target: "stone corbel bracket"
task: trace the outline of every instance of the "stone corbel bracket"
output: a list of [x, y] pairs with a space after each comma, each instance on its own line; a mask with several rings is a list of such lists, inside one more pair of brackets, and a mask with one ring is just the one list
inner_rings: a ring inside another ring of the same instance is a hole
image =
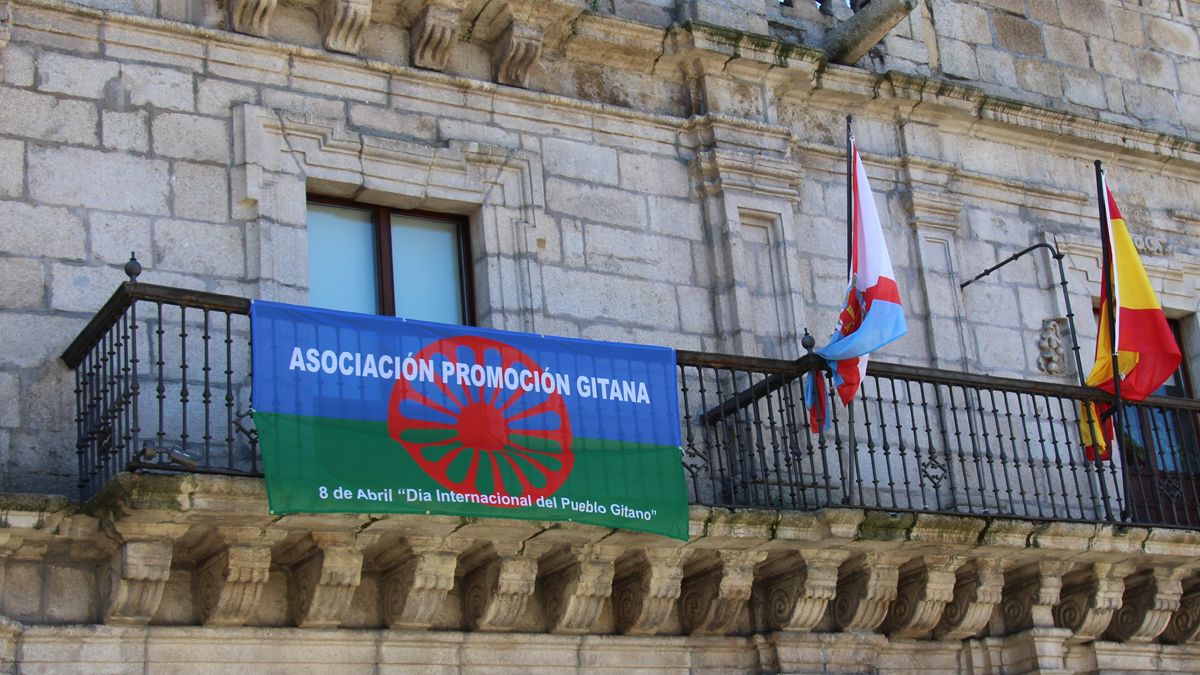
[[[0, 9], [0, 52], [9, 43], [11, 36], [11, 29], [13, 21], [12, 6], [11, 0], [8, 0]], [[0, 64], [0, 75], [3, 75], [3, 68]]]
[[930, 555], [907, 563], [900, 569], [896, 601], [891, 604], [882, 626], [883, 632], [893, 639], [900, 638], [918, 639], [927, 637], [940, 620], [947, 604], [954, 599], [956, 584], [956, 572], [963, 562], [962, 557], [946, 555]]
[[1016, 633], [1031, 628], [1054, 628], [1053, 607], [1059, 603], [1063, 585], [1063, 577], [1074, 565], [1072, 561], [1052, 560], [1041, 560], [1015, 569], [1006, 574], [1002, 602], [1000, 609], [1006, 634]]
[[324, 45], [327, 50], [351, 54], [356, 54], [360, 51], [370, 19], [372, 8], [372, 0], [324, 0], [322, 15], [322, 25], [325, 33]]
[[467, 625], [473, 630], [495, 632], [507, 631], [514, 628], [525, 612], [529, 598], [534, 595], [538, 570], [537, 557], [517, 551], [504, 551], [467, 573], [463, 583], [463, 609]]
[[846, 632], [871, 632], [877, 629], [884, 620], [890, 604], [897, 597], [900, 561], [894, 554], [871, 551], [858, 555], [844, 563], [840, 568], [837, 594], [833, 607], [833, 617], [837, 626]]
[[1083, 578], [1064, 582], [1060, 602], [1052, 609], [1056, 625], [1071, 630], [1075, 641], [1085, 642], [1094, 640], [1104, 632], [1122, 601], [1125, 589], [1124, 580], [1133, 570], [1132, 566], [1124, 564], [1095, 563], [1090, 571], [1085, 572]]
[[277, 0], [235, 0], [229, 4], [229, 18], [230, 24], [235, 31], [263, 38], [267, 38], [269, 34], [270, 21], [277, 5]]
[[721, 550], [719, 554], [720, 566], [710, 568], [684, 581], [684, 587], [680, 601], [680, 618], [685, 632], [694, 635], [726, 635], [735, 629], [751, 595], [755, 567], [767, 557], [767, 551], [751, 551]]
[[271, 547], [283, 537], [283, 532], [260, 530], [256, 528], [239, 529], [235, 528], [218, 532], [221, 541], [215, 552], [199, 560], [192, 577], [192, 587], [194, 603], [202, 624], [213, 626], [241, 626], [245, 624], [257, 606], [269, 575], [271, 560]]
[[543, 31], [533, 24], [516, 20], [512, 20], [493, 48], [493, 59], [496, 83], [527, 88], [531, 70], [541, 54], [543, 35]]
[[792, 563], [788, 572], [767, 581], [764, 585], [762, 596], [764, 622], [769, 629], [801, 632], [813, 630], [825, 615], [829, 604], [836, 597], [838, 572], [840, 566], [850, 554], [848, 550], [836, 548], [813, 550], [803, 550], [798, 553], [799, 560], [793, 561], [789, 558], [784, 560]]
[[992, 558], [978, 558], [958, 569], [952, 599], [944, 608], [941, 620], [935, 628], [933, 634], [938, 640], [959, 640], [975, 636], [986, 626], [995, 606], [1000, 602], [1004, 579], [999, 560]]
[[1181, 596], [1179, 608], [1173, 613], [1166, 627], [1162, 633], [1162, 641], [1171, 644], [1194, 644], [1200, 636], [1200, 585], [1193, 579], [1184, 590]]
[[682, 563], [686, 553], [679, 549], [650, 549], [634, 557], [618, 562], [613, 585], [614, 612], [617, 630], [628, 635], [657, 635], [668, 632], [680, 594], [683, 575]]
[[562, 36], [566, 35], [571, 24], [583, 11], [583, 3], [575, 0], [507, 0], [486, 5], [472, 27], [473, 37], [486, 45], [490, 41], [495, 80], [501, 84], [528, 88], [530, 76], [548, 44], [560, 45]]
[[410, 61], [413, 66], [436, 71], [444, 71], [453, 47], [459, 39], [459, 24], [461, 16], [461, 7], [455, 2], [443, 0], [429, 3], [424, 9], [410, 28]]
[[1174, 613], [1180, 608], [1183, 591], [1181, 579], [1186, 568], [1167, 568], [1158, 567], [1147, 570], [1143, 570], [1126, 581], [1124, 598], [1106, 633], [1106, 638], [1119, 642], [1147, 643], [1158, 637], [1166, 628]]
[[581, 547], [565, 567], [546, 576], [539, 585], [546, 625], [550, 633], [567, 634], [585, 634], [591, 631], [612, 591], [615, 561], [621, 549], [588, 544]]
[[132, 534], [122, 533], [124, 540], [113, 553], [108, 564], [101, 570], [100, 591], [104, 623], [146, 625], [152, 619], [160, 604], [165, 586], [170, 574], [174, 542], [185, 532], [186, 526], [164, 525], [149, 531]]
[[310, 535], [312, 541], [302, 541], [280, 559], [293, 559], [288, 596], [289, 613], [294, 624], [299, 627], [334, 628], [344, 621], [354, 594], [361, 580], [363, 558], [361, 547], [367, 542], [357, 541], [353, 536], [330, 533], [315, 532]]
[[406, 555], [383, 575], [383, 600], [384, 618], [391, 629], [422, 629], [429, 628], [454, 585], [459, 553], [465, 548], [465, 542], [435, 538], [411, 538], [408, 542], [409, 548]]

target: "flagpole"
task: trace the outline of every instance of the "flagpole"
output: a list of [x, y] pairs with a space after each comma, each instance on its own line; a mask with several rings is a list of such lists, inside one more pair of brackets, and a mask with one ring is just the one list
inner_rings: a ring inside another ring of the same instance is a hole
[[[1120, 393], [1120, 376], [1118, 358], [1118, 336], [1116, 332], [1116, 324], [1113, 274], [1111, 230], [1107, 207], [1108, 197], [1101, 160], [1094, 161], [1096, 179], [1100, 222], [1102, 238], [1102, 271], [1108, 328], [1112, 352], [1111, 357], [1113, 372], [1114, 411], [1116, 419], [1115, 429], [1119, 429], [1119, 433], [1124, 433], [1124, 421], [1122, 413]], [[1102, 459], [1097, 439], [1102, 438], [1103, 432], [1098, 437], [1093, 431], [1094, 454], [1100, 480], [1101, 496], [1104, 501], [1107, 519], [1112, 520], [1111, 509], [1102, 467]], [[1118, 432], [1114, 432], [1113, 445], [1117, 442]], [[1110, 448], [1109, 456], [1111, 461], [1112, 449]]]
[[[852, 279], [852, 264], [854, 252], [854, 193], [853, 188], [855, 167], [854, 158], [854, 139], [852, 127], [853, 119], [851, 115], [846, 115], [846, 167], [847, 209], [846, 213], [847, 221], [847, 251], [846, 264], [848, 285]], [[847, 415], [848, 431], [847, 435], [848, 449], [848, 460], [847, 465], [850, 475], [847, 479], [851, 490], [856, 483], [860, 486], [859, 503], [862, 503], [861, 482], [854, 480], [858, 475], [857, 456], [857, 442], [855, 432], [854, 402], [852, 399], [847, 405]], [[831, 387], [830, 396], [835, 389]]]

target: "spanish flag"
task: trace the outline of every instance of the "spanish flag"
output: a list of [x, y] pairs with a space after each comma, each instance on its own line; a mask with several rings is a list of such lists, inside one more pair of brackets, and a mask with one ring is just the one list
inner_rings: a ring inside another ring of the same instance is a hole
[[[1161, 306], [1138, 255], [1124, 220], [1103, 178], [1101, 183], [1107, 206], [1107, 222], [1102, 222], [1102, 236], [1107, 239], [1106, 252], [1109, 258], [1104, 261], [1099, 325], [1094, 367], [1085, 384], [1113, 394], [1115, 390], [1113, 362], [1113, 334], [1116, 334], [1117, 369], [1120, 374], [1119, 396], [1122, 400], [1141, 401], [1158, 389], [1178, 368], [1181, 356]], [[1107, 404], [1090, 405], [1091, 410], [1081, 409], [1082, 438], [1090, 461], [1096, 458], [1092, 428], [1103, 428], [1103, 438], [1099, 439], [1099, 458], [1106, 460], [1111, 456], [1107, 441], [1113, 437]], [[1109, 320], [1109, 292], [1111, 291], [1115, 320]]]

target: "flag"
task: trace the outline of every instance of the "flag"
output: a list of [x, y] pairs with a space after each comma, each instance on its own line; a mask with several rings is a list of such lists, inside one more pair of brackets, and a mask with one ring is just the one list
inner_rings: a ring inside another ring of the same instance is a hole
[[[848, 286], [835, 330], [828, 345], [815, 351], [829, 363], [838, 396], [845, 406], [853, 400], [865, 374], [869, 353], [906, 334], [907, 328], [897, 284], [872, 193], [855, 143], [851, 138], [850, 147], [852, 162], [851, 186], [852, 220]], [[823, 384], [814, 381], [822, 378], [818, 375], [808, 380], [805, 396], [810, 413], [810, 427], [815, 431], [828, 422]]]
[[[1107, 238], [1108, 259], [1103, 263], [1099, 328], [1096, 345], [1095, 364], [1085, 384], [1115, 395], [1114, 369], [1112, 361], [1114, 331], [1116, 336], [1117, 365], [1120, 375], [1119, 393], [1122, 400], [1141, 401], [1158, 389], [1179, 367], [1181, 354], [1125, 223], [1112, 195], [1102, 177], [1101, 183], [1107, 206], [1107, 222], [1102, 222], [1102, 237]], [[1089, 404], [1092, 410], [1082, 409], [1080, 419], [1083, 440], [1089, 461], [1109, 458], [1111, 454], [1107, 441], [1113, 437], [1108, 404]], [[1092, 424], [1102, 427], [1102, 439], [1093, 439]], [[1115, 310], [1113, 321], [1109, 319], [1109, 290]]]

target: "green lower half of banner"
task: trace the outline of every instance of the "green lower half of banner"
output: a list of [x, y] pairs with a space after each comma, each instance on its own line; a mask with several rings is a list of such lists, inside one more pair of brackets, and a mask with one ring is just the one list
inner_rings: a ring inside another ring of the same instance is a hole
[[[462, 481], [471, 467], [472, 452], [460, 452], [443, 467], [441, 482], [424, 469], [403, 445], [390, 437], [387, 422], [320, 418], [256, 411], [255, 416], [263, 459], [271, 513], [389, 513], [432, 514], [536, 520], [571, 521], [609, 527], [651, 532], [686, 540], [688, 533], [688, 507], [679, 447], [577, 437], [571, 440], [573, 463], [560, 488], [542, 496], [529, 495], [514, 506], [522, 494], [507, 462], [497, 462], [495, 471], [478, 470], [479, 495], [454, 490], [449, 486]], [[564, 472], [568, 463], [559, 461], [561, 449], [557, 443], [547, 445], [547, 467]], [[454, 443], [426, 448], [421, 456], [436, 462]], [[524, 446], [538, 451], [539, 438], [524, 437], [519, 439]], [[497, 481], [506, 486], [503, 506], [494, 485]], [[536, 488], [548, 484], [537, 476]], [[519, 457], [510, 465], [523, 466]], [[414, 432], [405, 433], [406, 442]], [[484, 456], [482, 464], [491, 467]]]

